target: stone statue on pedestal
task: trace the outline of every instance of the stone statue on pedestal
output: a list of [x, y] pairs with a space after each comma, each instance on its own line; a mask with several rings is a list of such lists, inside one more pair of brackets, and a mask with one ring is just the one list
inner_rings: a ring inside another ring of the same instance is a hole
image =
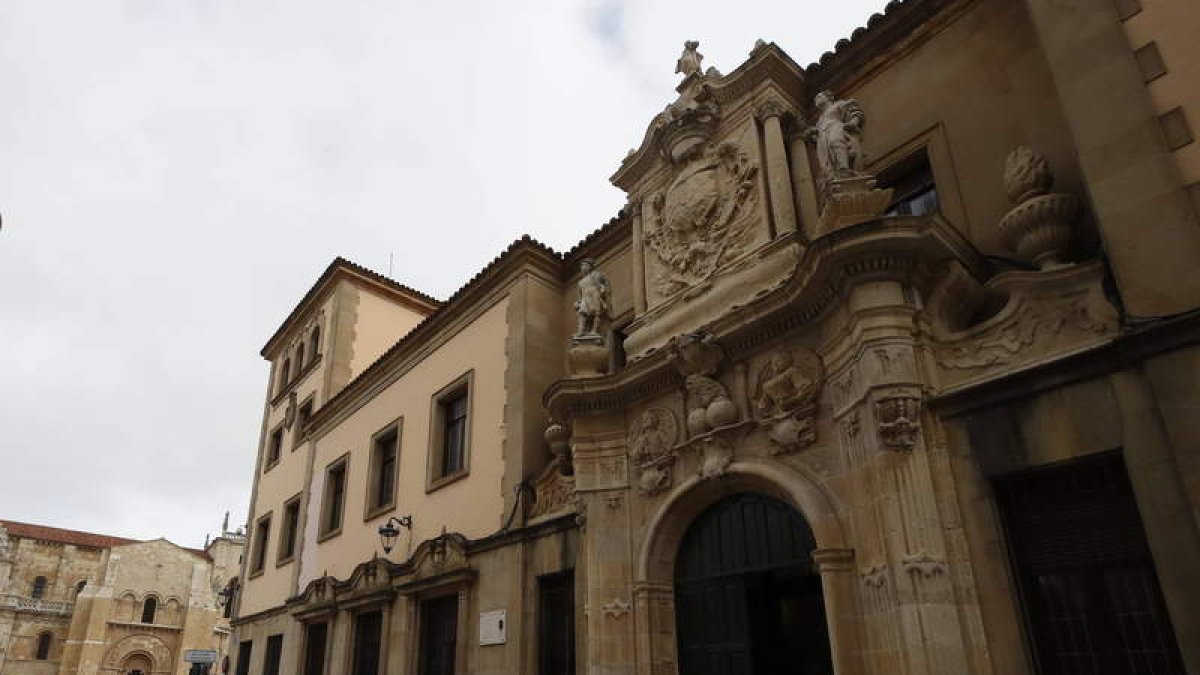
[[678, 60], [675, 72], [680, 73], [687, 77], [701, 72], [701, 63], [704, 57], [698, 51], [699, 41], [685, 41], [684, 51]]
[[863, 157], [861, 137], [865, 121], [865, 113], [855, 100], [837, 100], [830, 91], [822, 91], [813, 99], [818, 116], [814, 125], [805, 131], [806, 137], [816, 145], [817, 158], [825, 181], [854, 177], [863, 174]]
[[603, 324], [610, 317], [610, 288], [608, 278], [596, 268], [593, 261], [586, 259], [581, 262], [581, 277], [578, 283], [579, 298], [574, 306], [579, 316], [578, 330], [576, 336], [601, 334]]

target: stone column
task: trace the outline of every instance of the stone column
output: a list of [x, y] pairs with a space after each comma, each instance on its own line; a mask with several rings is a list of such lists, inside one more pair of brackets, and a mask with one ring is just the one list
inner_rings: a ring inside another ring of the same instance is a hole
[[636, 198], [630, 202], [628, 207], [630, 211], [632, 220], [632, 233], [631, 240], [633, 275], [633, 298], [635, 317], [644, 314], [647, 308], [644, 259], [643, 198]]
[[782, 118], [786, 111], [784, 104], [776, 99], [769, 99], [761, 104], [756, 111], [756, 117], [762, 125], [766, 164], [766, 183], [769, 191], [771, 211], [777, 237], [797, 231], [795, 202], [782, 126]]
[[1152, 389], [1140, 368], [1113, 373], [1110, 378], [1122, 421], [1125, 462], [1154, 560], [1156, 571], [1186, 669], [1190, 673], [1200, 673], [1200, 614], [1195, 609], [1196, 598], [1200, 598], [1200, 578], [1195, 574], [1200, 568], [1200, 535], [1197, 531], [1190, 505]]
[[639, 582], [634, 586], [634, 616], [636, 625], [637, 675], [673, 675], [678, 673], [675, 621], [674, 590], [672, 584], [657, 582]]
[[864, 672], [859, 639], [857, 634], [859, 622], [855, 612], [856, 575], [854, 561], [854, 551], [850, 549], [816, 549], [812, 555], [821, 576], [832, 661], [836, 675], [853, 675]]
[[1177, 165], [1166, 144], [1146, 86], [1111, 0], [1025, 0], [1063, 107], [1102, 238], [1124, 305], [1132, 316], [1145, 317], [1172, 315], [1200, 307], [1200, 276], [1193, 273], [1200, 260], [1200, 224], [1183, 189]]
[[808, 146], [802, 135], [797, 133], [790, 139], [791, 149], [791, 167], [793, 186], [797, 204], [800, 210], [800, 216], [797, 229], [804, 239], [809, 239], [817, 235], [816, 226], [819, 220], [819, 216], [816, 185], [808, 155]]

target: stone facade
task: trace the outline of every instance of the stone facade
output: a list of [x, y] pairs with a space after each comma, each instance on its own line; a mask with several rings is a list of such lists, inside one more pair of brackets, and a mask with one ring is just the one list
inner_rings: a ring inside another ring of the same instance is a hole
[[[335, 262], [262, 351], [278, 371], [315, 326], [369, 366], [341, 373], [319, 363], [268, 394], [251, 512], [251, 545], [235, 622], [239, 673], [316, 675], [579, 672], [600, 675], [779, 671], [772, 663], [838, 673], [1053, 673], [1065, 657], [1045, 628], [1055, 587], [1097, 583], [1080, 565], [1112, 565], [1106, 584], [1135, 584], [1156, 644], [1135, 649], [1127, 632], [1092, 639], [1097, 663], [1154, 658], [1156, 672], [1200, 673], [1200, 428], [1192, 421], [1200, 404], [1200, 296], [1192, 270], [1200, 261], [1200, 220], [1186, 198], [1190, 151], [1161, 134], [1157, 112], [1172, 90], [1150, 92], [1136, 69], [1148, 22], [1122, 27], [1138, 14], [1108, 0], [908, 0], [894, 5], [816, 64], [800, 68], [778, 45], [760, 42], [729, 75], [703, 65], [697, 42], [685, 44], [676, 93], [611, 178], [629, 197], [625, 210], [570, 251], [560, 254], [527, 238], [516, 242], [443, 304], [340, 260]], [[392, 341], [362, 342], [365, 296], [415, 321], [378, 323]], [[307, 400], [316, 402], [304, 425], [291, 426], [291, 399]], [[1163, 54], [1180, 54], [1176, 27], [1162, 35]], [[1178, 15], [1196, 29], [1200, 15], [1165, 1]], [[1180, 93], [1181, 114], [1192, 115], [1191, 93]], [[1102, 488], [1116, 497], [1087, 503]]]
[[90, 675], [135, 672], [186, 675], [191, 667], [182, 657], [187, 649], [215, 650], [218, 664], [226, 654], [230, 629], [217, 593], [236, 580], [244, 539], [239, 533], [226, 532], [207, 544], [204, 550], [183, 549], [163, 539], [142, 542], [101, 535], [0, 520], [0, 673], [7, 675]]

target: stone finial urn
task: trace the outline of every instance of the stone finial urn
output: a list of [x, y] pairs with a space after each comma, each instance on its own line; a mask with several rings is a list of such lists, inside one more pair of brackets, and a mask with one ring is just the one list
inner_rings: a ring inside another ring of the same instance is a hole
[[1066, 264], [1063, 259], [1073, 232], [1073, 224], [1079, 214], [1080, 204], [1078, 198], [1070, 194], [1048, 192], [1053, 183], [1053, 175], [1044, 156], [1024, 145], [1010, 152], [1005, 161], [1004, 179], [1007, 195], [1015, 205], [1000, 221], [999, 229], [1002, 242], [1017, 254], [1032, 261], [1039, 269], [1049, 269]]

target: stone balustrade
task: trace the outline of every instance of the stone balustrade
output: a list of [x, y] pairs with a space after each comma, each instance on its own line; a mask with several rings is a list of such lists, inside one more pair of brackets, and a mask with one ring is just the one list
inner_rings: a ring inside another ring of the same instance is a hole
[[19, 611], [69, 616], [73, 611], [74, 603], [70, 602], [28, 598], [14, 595], [0, 596], [0, 609], [10, 609]]

